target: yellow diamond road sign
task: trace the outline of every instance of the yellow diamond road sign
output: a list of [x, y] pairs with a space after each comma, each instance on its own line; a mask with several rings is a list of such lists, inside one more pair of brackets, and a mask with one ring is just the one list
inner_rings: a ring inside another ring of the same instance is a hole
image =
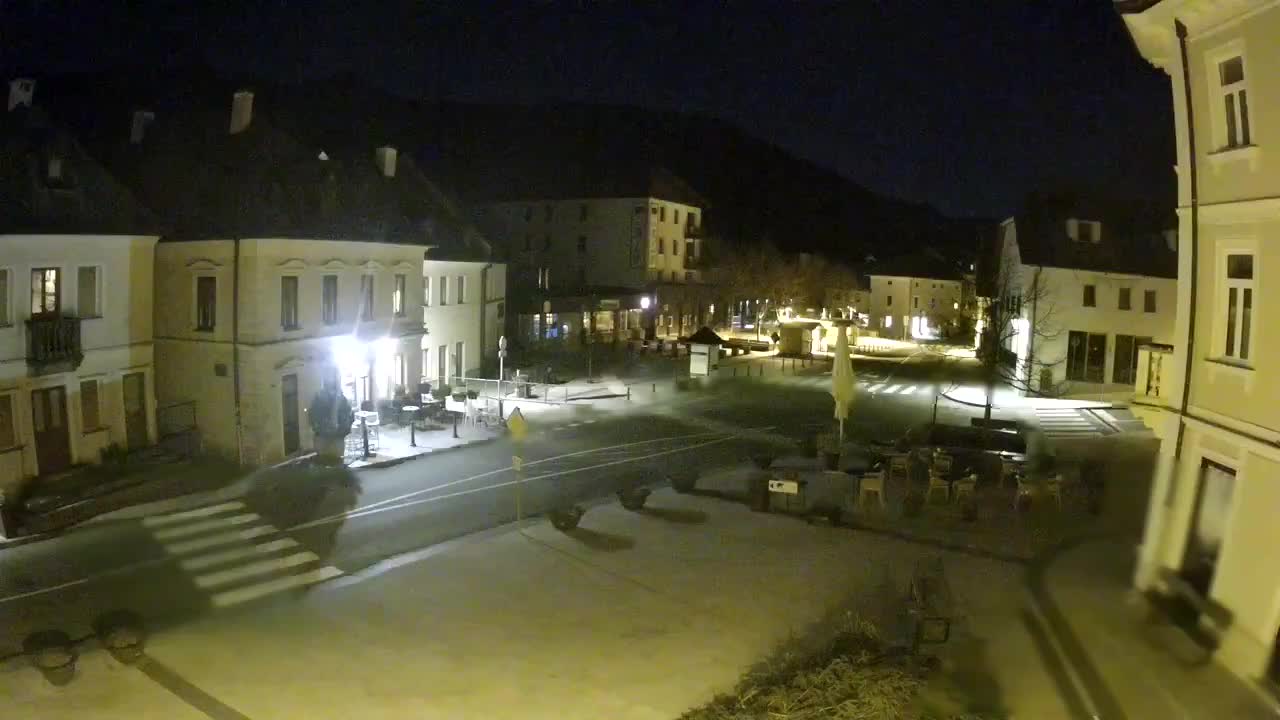
[[513, 439], [518, 441], [524, 439], [528, 431], [528, 423], [524, 418], [519, 408], [515, 408], [507, 419], [507, 426]]

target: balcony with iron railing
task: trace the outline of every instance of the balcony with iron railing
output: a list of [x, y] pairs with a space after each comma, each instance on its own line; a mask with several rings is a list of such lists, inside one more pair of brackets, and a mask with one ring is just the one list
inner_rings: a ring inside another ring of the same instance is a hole
[[705, 237], [702, 225], [698, 225], [686, 224], [684, 231], [684, 237], [687, 239], [699, 239]]
[[27, 362], [32, 374], [40, 375], [71, 371], [77, 369], [84, 358], [81, 342], [81, 320], [77, 317], [57, 315], [38, 315], [26, 320], [27, 334]]

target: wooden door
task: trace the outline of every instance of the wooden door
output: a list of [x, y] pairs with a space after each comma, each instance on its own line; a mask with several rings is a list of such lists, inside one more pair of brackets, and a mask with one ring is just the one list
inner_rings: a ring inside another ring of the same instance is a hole
[[148, 422], [145, 383], [145, 374], [140, 372], [125, 374], [122, 379], [123, 403], [125, 419], [126, 443], [128, 448], [132, 450], [148, 446]]
[[297, 375], [289, 374], [282, 377], [281, 388], [282, 420], [284, 451], [285, 455], [291, 455], [300, 449], [299, 401]]
[[31, 391], [33, 429], [37, 453], [38, 471], [39, 475], [47, 475], [62, 471], [71, 465], [70, 444], [66, 412], [66, 395], [64, 387], [54, 387]]

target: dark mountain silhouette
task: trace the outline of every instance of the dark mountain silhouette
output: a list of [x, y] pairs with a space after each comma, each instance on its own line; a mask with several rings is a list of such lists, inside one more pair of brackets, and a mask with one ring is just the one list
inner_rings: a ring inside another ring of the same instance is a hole
[[131, 110], [144, 106], [160, 115], [181, 98], [222, 99], [229, 111], [232, 90], [244, 87], [255, 90], [254, 111], [302, 141], [327, 152], [371, 152], [386, 143], [414, 156], [424, 173], [467, 202], [532, 197], [559, 177], [584, 176], [607, 182], [611, 174], [634, 176], [638, 168], [660, 167], [683, 179], [707, 201], [706, 230], [731, 246], [766, 240], [785, 251], [818, 253], [840, 261], [859, 263], [868, 255], [885, 258], [923, 247], [936, 247], [948, 255], [969, 256], [976, 245], [972, 222], [948, 220], [930, 207], [880, 195], [835, 172], [796, 157], [721, 120], [694, 115], [629, 107], [574, 104], [490, 105], [414, 101], [391, 95], [347, 75], [305, 85], [280, 85], [258, 80], [225, 77], [198, 66], [161, 74], [142, 69], [53, 79], [44, 91], [57, 96], [50, 104], [93, 140], [127, 137]]

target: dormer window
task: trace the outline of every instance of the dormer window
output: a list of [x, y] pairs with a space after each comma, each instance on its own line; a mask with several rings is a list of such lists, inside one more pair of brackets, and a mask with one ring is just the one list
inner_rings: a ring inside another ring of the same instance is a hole
[[1094, 221], [1073, 219], [1067, 221], [1067, 234], [1070, 239], [1076, 242], [1093, 244], [1101, 242], [1102, 224], [1098, 221]]

